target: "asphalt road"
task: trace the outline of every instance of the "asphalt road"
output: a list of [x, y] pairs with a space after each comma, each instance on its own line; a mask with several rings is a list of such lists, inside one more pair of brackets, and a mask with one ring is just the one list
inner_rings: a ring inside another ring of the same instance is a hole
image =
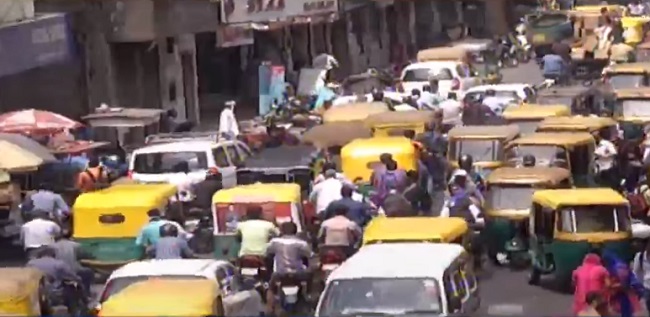
[[[485, 315], [504, 316], [515, 316], [532, 315], [543, 316], [566, 315], [570, 314], [572, 297], [566, 294], [562, 294], [536, 286], [528, 286], [527, 281], [527, 271], [513, 271], [507, 268], [498, 268], [487, 264], [485, 269], [480, 275], [480, 288], [482, 303], [480, 312]], [[536, 84], [542, 82], [542, 77], [538, 68], [535, 63], [530, 63], [514, 69], [503, 69], [504, 82], [515, 83], [525, 83]], [[0, 267], [19, 266], [23, 263], [21, 251], [15, 247], [3, 243], [0, 247], [1, 256]], [[97, 285], [94, 291], [98, 291], [101, 285]]]

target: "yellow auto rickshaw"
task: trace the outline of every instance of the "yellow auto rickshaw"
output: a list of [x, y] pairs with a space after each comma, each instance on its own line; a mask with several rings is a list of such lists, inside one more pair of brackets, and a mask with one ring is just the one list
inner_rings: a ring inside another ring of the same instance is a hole
[[200, 278], [184, 279], [167, 279], [161, 278], [137, 282], [128, 286], [102, 303], [101, 308], [98, 313], [98, 317], [110, 317], [135, 316], [139, 317], [160, 316], [187, 317], [225, 316], [225, 308], [221, 290], [217, 282], [213, 280]]
[[369, 103], [354, 103], [333, 107], [325, 111], [322, 115], [323, 123], [325, 123], [352, 121], [364, 120], [371, 115], [390, 111], [390, 110], [387, 104], [383, 102], [373, 102]]
[[620, 18], [621, 22], [624, 31], [625, 43], [631, 45], [635, 45], [642, 42], [644, 38], [645, 34], [644, 30], [646, 23], [650, 22], [650, 18], [646, 16], [628, 16]]
[[633, 88], [646, 87], [650, 85], [648, 75], [650, 71], [650, 62], [637, 62], [633, 63], [626, 63], [616, 64], [606, 67], [603, 71], [603, 81], [604, 81], [615, 90]]
[[363, 238], [363, 245], [382, 243], [426, 242], [441, 243], [458, 243], [469, 247], [469, 239], [467, 239], [469, 231], [468, 224], [462, 218], [424, 217], [388, 217], [380, 216], [375, 218], [365, 227]]
[[644, 124], [650, 122], [650, 106], [647, 105], [650, 101], [650, 87], [643, 87], [645, 88], [622, 89], [616, 91], [616, 108], [614, 114], [615, 118], [622, 122], [637, 124]]
[[451, 129], [448, 134], [449, 144], [447, 155], [449, 161], [452, 166], [458, 168], [458, 159], [465, 155], [469, 155], [473, 157], [474, 167], [485, 177], [491, 171], [502, 166], [505, 162], [505, 145], [520, 135], [519, 127], [515, 125], [502, 125], [500, 126], [458, 126]]
[[625, 15], [627, 11], [627, 7], [620, 5], [607, 4], [603, 5], [583, 5], [575, 6], [572, 10], [572, 11], [581, 12], [600, 13], [600, 12], [602, 8], [605, 8], [609, 11], [607, 12], [616, 13], [620, 15]]
[[46, 290], [41, 287], [45, 283], [42, 272], [33, 268], [0, 268], [0, 308], [0, 316], [45, 316], [50, 314], [46, 298]]
[[149, 222], [148, 211], [158, 208], [162, 213], [166, 212], [172, 198], [177, 194], [177, 186], [170, 184], [119, 184], [97, 191], [83, 194], [78, 197], [74, 205], [73, 238], [80, 244], [82, 249], [92, 255], [93, 260], [82, 260], [82, 263], [102, 273], [108, 273], [114, 269], [128, 262], [142, 259], [144, 248], [136, 244], [136, 238], [144, 226]]
[[543, 119], [552, 117], [567, 116], [571, 114], [571, 110], [569, 106], [565, 105], [549, 105], [527, 104], [519, 106], [510, 106], [502, 113], [502, 117], [510, 124], [517, 125], [522, 134], [527, 134], [535, 132], [537, 126]]
[[593, 155], [595, 148], [595, 141], [592, 135], [586, 132], [562, 133], [538, 133], [540, 132], [524, 136], [513, 141], [509, 145], [507, 153], [508, 159], [508, 165], [518, 167], [522, 166], [524, 157], [528, 155], [535, 157], [535, 162], [536, 166], [558, 167], [568, 169], [571, 173], [577, 187], [589, 187], [595, 185], [594, 174], [594, 159]]
[[529, 216], [529, 211], [533, 192], [537, 189], [571, 188], [573, 182], [569, 171], [565, 169], [556, 167], [526, 167], [522, 168], [502, 167], [491, 173], [486, 180], [487, 190], [485, 195], [486, 201], [485, 211], [486, 224], [482, 233], [485, 238], [489, 258], [497, 265], [502, 265], [506, 260], [516, 268], [528, 261], [528, 252], [525, 241], [528, 237], [526, 228]]
[[608, 117], [582, 116], [567, 116], [565, 117], [550, 117], [545, 119], [539, 123], [536, 132], [586, 132], [593, 133], [605, 128], [616, 129], [617, 122], [613, 119]]
[[386, 112], [369, 116], [364, 122], [366, 127], [371, 129], [374, 136], [382, 137], [391, 136], [404, 136], [406, 131], [412, 132], [416, 135], [425, 131], [425, 125], [433, 121], [435, 117], [435, 111], [429, 111], [421, 110], [419, 111], [408, 111]]
[[608, 188], [536, 190], [532, 197], [531, 218], [529, 231], [530, 239], [530, 249], [533, 258], [529, 284], [539, 284], [541, 274], [555, 274], [557, 285], [564, 289], [569, 289], [572, 279], [572, 273], [582, 262], [585, 255], [592, 252], [601, 254], [605, 251], [618, 255], [624, 262], [629, 263], [633, 256], [631, 245], [631, 221], [628, 200], [615, 191]]
[[241, 185], [227, 189], [223, 189], [215, 193], [212, 200], [215, 212], [214, 256], [218, 259], [232, 260], [238, 257], [240, 249], [240, 243], [237, 239], [237, 226], [239, 222], [246, 220], [247, 208], [252, 205], [262, 206], [264, 219], [276, 223], [293, 222], [297, 225], [299, 233], [307, 230], [306, 223], [311, 223], [314, 215], [303, 214], [300, 185], [292, 183], [257, 183], [248, 185]]
[[367, 139], [357, 139], [344, 146], [341, 151], [341, 166], [343, 174], [349, 179], [358, 182], [369, 182], [374, 168], [379, 163], [379, 156], [384, 153], [390, 153], [397, 163], [398, 167], [407, 171], [412, 170], [417, 170], [418, 153], [411, 140], [404, 137], [375, 137]]
[[345, 121], [343, 122], [334, 122], [318, 125], [309, 129], [302, 136], [301, 143], [314, 146], [314, 150], [317, 154], [312, 162], [312, 171], [313, 175], [320, 175], [324, 162], [334, 160], [334, 155], [340, 154], [341, 147], [356, 139], [372, 138], [372, 131], [364, 125], [364, 121]]

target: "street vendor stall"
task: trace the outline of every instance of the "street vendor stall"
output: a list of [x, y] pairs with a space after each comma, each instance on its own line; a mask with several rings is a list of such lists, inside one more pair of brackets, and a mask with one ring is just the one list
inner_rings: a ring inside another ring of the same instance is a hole
[[83, 126], [82, 124], [57, 113], [33, 109], [23, 110], [5, 113], [0, 116], [0, 132], [18, 133], [36, 136], [45, 136], [68, 129], [75, 129]]

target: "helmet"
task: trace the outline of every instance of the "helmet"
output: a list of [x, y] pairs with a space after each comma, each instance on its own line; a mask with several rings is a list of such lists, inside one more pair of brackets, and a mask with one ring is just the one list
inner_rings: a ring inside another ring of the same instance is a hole
[[536, 161], [535, 156], [534, 156], [530, 154], [527, 154], [523, 157], [522, 162], [523, 166], [526, 167], [534, 167], [536, 163]]
[[166, 223], [160, 227], [160, 236], [163, 237], [177, 237], [178, 235], [178, 229], [175, 225], [170, 223]]
[[469, 155], [465, 154], [460, 157], [458, 161], [459, 168], [460, 168], [469, 172], [472, 169], [473, 165], [473, 159], [471, 155]]

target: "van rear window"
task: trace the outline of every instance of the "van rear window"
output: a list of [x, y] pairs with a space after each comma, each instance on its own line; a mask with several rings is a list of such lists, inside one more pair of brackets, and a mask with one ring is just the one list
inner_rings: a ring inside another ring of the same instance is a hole
[[206, 170], [208, 167], [207, 156], [206, 152], [162, 152], [158, 153], [141, 153], [135, 155], [133, 171], [137, 173], [150, 174], [159, 174], [180, 172]]

